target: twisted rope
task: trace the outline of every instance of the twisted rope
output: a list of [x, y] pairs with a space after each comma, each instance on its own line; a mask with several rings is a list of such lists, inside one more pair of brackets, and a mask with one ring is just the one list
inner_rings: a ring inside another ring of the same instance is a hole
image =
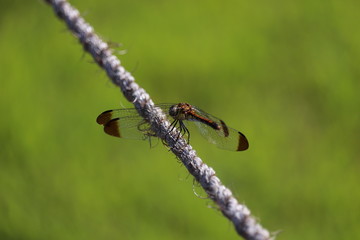
[[182, 162], [207, 193], [209, 198], [215, 202], [223, 214], [233, 223], [238, 234], [246, 239], [259, 240], [264, 240], [271, 239], [269, 232], [265, 229], [251, 216], [250, 211], [246, 206], [238, 203], [231, 191], [222, 184], [219, 178], [215, 175], [215, 171], [204, 163], [196, 154], [195, 150], [181, 137], [177, 140], [177, 133], [173, 131], [169, 134], [167, 130], [170, 124], [160, 109], [154, 107], [154, 103], [144, 89], [139, 86], [135, 81], [134, 77], [121, 66], [120, 61], [112, 52], [107, 43], [101, 40], [99, 36], [95, 34], [93, 27], [86, 22], [80, 15], [79, 11], [73, 7], [65, 0], [44, 0], [51, 5], [59, 18], [65, 21], [68, 27], [71, 31], [79, 40], [85, 50], [90, 53], [99, 66], [104, 69], [111, 80], [115, 85], [119, 86], [122, 92], [128, 101], [132, 102], [139, 113], [145, 120], [149, 122], [154, 132], [167, 144], [170, 149]]

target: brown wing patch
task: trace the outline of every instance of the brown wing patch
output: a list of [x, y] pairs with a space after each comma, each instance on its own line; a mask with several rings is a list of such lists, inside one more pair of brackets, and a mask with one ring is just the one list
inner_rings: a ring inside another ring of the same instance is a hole
[[242, 133], [238, 132], [239, 134], [239, 141], [237, 151], [243, 151], [247, 149], [248, 149], [249, 145], [248, 141], [244, 135]]
[[98, 116], [96, 120], [98, 124], [103, 125], [107, 123], [111, 120], [113, 110], [110, 110], [106, 111], [102, 113]]
[[221, 124], [224, 134], [225, 137], [228, 137], [229, 135], [229, 130], [225, 123], [221, 120], [220, 119]]
[[118, 137], [122, 137], [121, 136], [119, 129], [119, 118], [115, 118], [107, 122], [104, 126], [104, 132], [112, 136]]

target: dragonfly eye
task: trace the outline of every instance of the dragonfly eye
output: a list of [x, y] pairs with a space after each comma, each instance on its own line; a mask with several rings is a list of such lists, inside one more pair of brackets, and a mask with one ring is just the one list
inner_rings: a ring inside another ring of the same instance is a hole
[[178, 105], [174, 105], [170, 107], [169, 110], [169, 115], [173, 117], [175, 117], [179, 114], [179, 110], [177, 106]]

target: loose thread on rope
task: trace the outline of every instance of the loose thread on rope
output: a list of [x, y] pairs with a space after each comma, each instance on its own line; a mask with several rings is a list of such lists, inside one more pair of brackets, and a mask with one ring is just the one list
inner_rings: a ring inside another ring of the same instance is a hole
[[136, 83], [134, 77], [121, 66], [121, 62], [116, 56], [112, 55], [112, 51], [109, 45], [100, 38], [94, 31], [93, 27], [82, 18], [78, 10], [73, 7], [65, 0], [43, 0], [52, 6], [58, 17], [64, 21], [69, 29], [80, 42], [86, 52], [90, 53], [96, 62], [107, 74], [113, 83], [120, 88], [123, 94], [129, 102], [133, 103], [139, 114], [151, 125], [152, 129], [157, 135], [181, 161], [190, 173], [206, 192], [208, 196], [218, 207], [225, 217], [232, 221], [237, 232], [241, 236], [246, 239], [257, 240], [266, 240], [273, 239], [267, 230], [260, 225], [250, 213], [250, 210], [244, 205], [240, 204], [232, 194], [230, 190], [224, 186], [216, 175], [214, 170], [203, 162], [192, 148], [182, 137], [177, 136], [177, 130], [168, 135], [168, 128], [170, 124], [159, 108], [155, 108], [152, 100], [145, 90]]

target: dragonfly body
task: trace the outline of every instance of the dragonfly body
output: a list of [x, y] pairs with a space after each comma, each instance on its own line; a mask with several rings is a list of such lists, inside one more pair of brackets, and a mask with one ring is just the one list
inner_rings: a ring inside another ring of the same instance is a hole
[[196, 113], [192, 106], [190, 104], [186, 103], [180, 103], [170, 107], [169, 111], [169, 115], [175, 119], [182, 121], [183, 120], [198, 121], [203, 123], [211, 127], [216, 130], [220, 130], [220, 126], [215, 122]]
[[[249, 145], [245, 136], [238, 131], [227, 126], [224, 121], [209, 114], [203, 111], [198, 108], [187, 103], [179, 103], [177, 104], [160, 104], [155, 106], [162, 109], [173, 121], [169, 128], [169, 133], [174, 130], [177, 125], [179, 128], [178, 139], [180, 135], [188, 135], [188, 143], [190, 138], [190, 133], [184, 122], [194, 122], [202, 136], [212, 143], [223, 149], [235, 151], [242, 151], [247, 149]], [[104, 125], [104, 131], [108, 134], [117, 137], [139, 139], [143, 139], [149, 136], [155, 136], [150, 127], [137, 113], [136, 109], [118, 109], [116, 110], [109, 110], [104, 112], [98, 116], [97, 121], [99, 124]]]

